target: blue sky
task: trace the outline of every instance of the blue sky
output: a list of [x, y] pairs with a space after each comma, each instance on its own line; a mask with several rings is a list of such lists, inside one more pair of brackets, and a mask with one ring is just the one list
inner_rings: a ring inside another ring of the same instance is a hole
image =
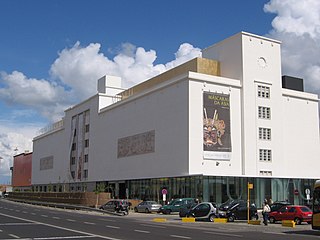
[[103, 0], [54, 0], [50, 1], [36, 0], [0, 0], [0, 158], [0, 182], [7, 182], [15, 147], [21, 152], [28, 150], [32, 151], [32, 139], [39, 129], [63, 116], [63, 110], [72, 105], [95, 93], [97, 79], [105, 74], [122, 76], [126, 88], [147, 79], [200, 54], [200, 50], [239, 32], [244, 31], [281, 40], [282, 44], [283, 73], [305, 78], [306, 90], [316, 93], [320, 92], [318, 77], [320, 73], [318, 57], [320, 52], [319, 42], [320, 38], [320, 6], [318, 0], [245, 0], [241, 1], [233, 0], [218, 1], [202, 0], [193, 1], [187, 0], [138, 1], [124, 0], [111, 1]]

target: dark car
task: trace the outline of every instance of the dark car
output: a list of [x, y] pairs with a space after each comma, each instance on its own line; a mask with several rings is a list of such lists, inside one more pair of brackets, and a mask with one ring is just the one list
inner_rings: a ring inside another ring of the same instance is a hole
[[[222, 218], [227, 218], [229, 222], [233, 222], [235, 220], [247, 220], [248, 218], [248, 214], [247, 201], [243, 200], [228, 200], [228, 201], [220, 205], [218, 212], [219, 217]], [[250, 219], [252, 219], [256, 220], [259, 218], [255, 204], [251, 204], [249, 208], [249, 215]]]
[[106, 203], [100, 207], [100, 209], [111, 212], [122, 213], [120, 214], [127, 215], [129, 212], [129, 206], [131, 205], [129, 201], [121, 199], [114, 199], [116, 200], [111, 200]]
[[201, 203], [200, 203], [188, 211], [190, 212], [187, 213], [187, 217], [193, 217], [196, 219], [205, 219], [211, 222], [213, 222], [215, 217], [216, 217], [217, 212], [217, 208], [215, 203], [209, 202], [203, 202]]
[[288, 205], [282, 207], [276, 211], [270, 212], [269, 215], [269, 219], [270, 223], [274, 223], [277, 221], [287, 220], [291, 220], [295, 221], [296, 224], [301, 224], [302, 222], [306, 222], [310, 224], [311, 224], [312, 218], [312, 210], [306, 206], [296, 205]]
[[158, 213], [169, 214], [175, 212], [180, 212], [181, 210], [191, 208], [191, 206], [197, 203], [197, 199], [193, 198], [176, 198], [178, 199], [173, 199], [173, 200], [169, 202], [169, 204], [163, 206], [159, 209]]
[[271, 212], [279, 210], [281, 207], [291, 205], [293, 205], [287, 201], [276, 201], [270, 205]]

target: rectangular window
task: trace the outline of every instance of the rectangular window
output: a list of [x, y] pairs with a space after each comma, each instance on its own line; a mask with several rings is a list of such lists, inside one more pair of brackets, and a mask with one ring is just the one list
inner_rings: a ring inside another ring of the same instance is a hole
[[269, 107], [265, 107], [259, 106], [258, 109], [258, 117], [262, 119], [271, 119], [271, 109]]
[[86, 123], [85, 128], [85, 132], [89, 132], [89, 128], [90, 128], [88, 123], [87, 125]]
[[76, 143], [73, 143], [72, 146], [72, 151], [76, 150]]
[[262, 140], [271, 140], [271, 129], [269, 128], [259, 128], [259, 139]]
[[85, 154], [84, 157], [84, 162], [88, 162], [88, 154]]
[[258, 97], [264, 98], [268, 98], [269, 100], [270, 96], [270, 87], [266, 86], [258, 85]]
[[71, 160], [71, 165], [74, 165], [75, 163], [75, 157], [72, 157]]
[[263, 176], [272, 176], [272, 171], [260, 171], [260, 175]]
[[88, 170], [85, 169], [84, 172], [84, 177], [85, 179], [88, 178]]
[[86, 139], [85, 142], [85, 146], [86, 148], [89, 147], [89, 139]]
[[74, 180], [75, 178], [75, 171], [71, 171], [71, 175]]
[[272, 154], [270, 149], [259, 149], [259, 160], [265, 162], [271, 162], [272, 158]]

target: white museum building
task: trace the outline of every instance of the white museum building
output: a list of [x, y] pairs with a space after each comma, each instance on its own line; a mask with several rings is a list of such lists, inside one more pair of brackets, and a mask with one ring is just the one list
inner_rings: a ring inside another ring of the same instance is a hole
[[196, 58], [128, 89], [122, 89], [121, 78], [113, 76], [105, 76], [98, 80], [96, 95], [66, 110], [64, 118], [46, 131], [33, 139], [32, 184], [34, 191], [46, 192], [51, 185], [55, 191], [93, 191], [97, 184], [105, 183], [107, 192], [111, 192], [113, 197], [137, 199], [163, 200], [162, 190], [166, 189], [168, 199], [179, 197], [195, 197], [205, 201], [223, 202], [229, 199], [247, 199], [247, 183], [253, 183], [252, 200], [260, 205], [264, 198], [271, 198], [275, 201], [287, 199], [296, 204], [306, 204], [305, 190], [312, 187], [315, 179], [319, 177], [319, 164], [320, 156], [318, 95], [304, 92], [303, 79], [281, 75], [281, 42], [271, 39], [244, 32], [239, 33], [203, 50], [201, 58]]

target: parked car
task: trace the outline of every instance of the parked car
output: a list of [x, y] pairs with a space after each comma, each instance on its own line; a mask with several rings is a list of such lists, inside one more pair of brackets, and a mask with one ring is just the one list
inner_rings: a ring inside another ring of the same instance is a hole
[[301, 224], [302, 222], [306, 222], [310, 224], [311, 224], [312, 218], [312, 210], [306, 206], [298, 205], [288, 205], [282, 207], [276, 211], [270, 212], [269, 215], [269, 219], [270, 223], [274, 223], [277, 221], [287, 220], [291, 220], [295, 221], [296, 224]]
[[271, 212], [279, 210], [281, 207], [291, 205], [293, 205], [287, 201], [276, 201], [270, 205]]
[[135, 213], [136, 212], [143, 212], [147, 213], [154, 212], [158, 212], [160, 208], [161, 206], [162, 208], [162, 205], [157, 203], [158, 202], [152, 201], [144, 201], [140, 203], [134, 208]]
[[191, 207], [193, 204], [197, 203], [197, 199], [193, 198], [180, 198], [176, 199], [173, 199], [173, 200], [169, 202], [169, 204], [163, 206], [159, 209], [158, 213], [169, 214], [174, 212], [178, 212], [182, 209], [186, 209]]
[[[248, 218], [248, 214], [247, 201], [243, 200], [228, 200], [228, 201], [220, 205], [218, 212], [219, 217], [223, 218], [227, 218], [229, 222], [233, 222], [235, 220], [247, 220]], [[256, 220], [260, 217], [258, 217], [257, 209], [255, 204], [251, 204], [249, 208], [249, 215], [250, 219], [252, 219]]]
[[187, 217], [193, 217], [196, 219], [205, 219], [211, 222], [213, 222], [215, 217], [216, 217], [217, 211], [217, 207], [215, 203], [209, 202], [202, 202], [195, 206], [196, 207], [191, 208], [187, 214]]
[[129, 201], [121, 199], [114, 199], [116, 200], [111, 200], [101, 206], [100, 209], [107, 211], [112, 212], [120, 213], [124, 215], [128, 215], [129, 211], [129, 206], [131, 205]]
[[189, 206], [185, 208], [181, 208], [179, 211], [179, 217], [187, 217], [191, 209], [197, 205], [198, 203], [196, 202], [194, 203]]

